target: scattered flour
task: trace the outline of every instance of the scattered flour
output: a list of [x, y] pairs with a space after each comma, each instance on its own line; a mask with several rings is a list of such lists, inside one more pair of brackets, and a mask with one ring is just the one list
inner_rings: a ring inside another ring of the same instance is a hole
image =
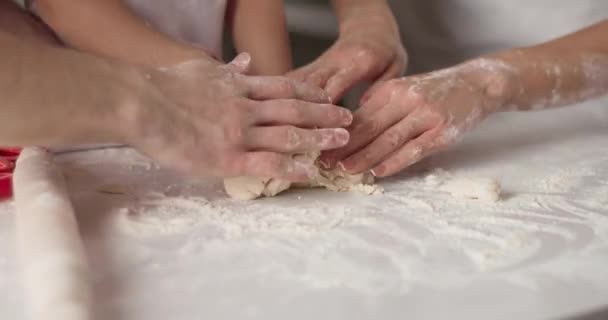
[[159, 197], [158, 194], [153, 193], [151, 199], [146, 199], [129, 208], [120, 208], [116, 210], [114, 222], [117, 228], [128, 235], [137, 236], [153, 236], [171, 234], [179, 234], [190, 230], [199, 223], [201, 217], [208, 208], [209, 204], [199, 199], [193, 200], [178, 198], [171, 198]]
[[[465, 283], [477, 276], [485, 274], [512, 274], [533, 267], [564, 265], [561, 261], [569, 257], [568, 251], [578, 252], [589, 244], [594, 234], [608, 233], [608, 217], [595, 213], [608, 204], [600, 196], [608, 190], [607, 181], [594, 179], [592, 173], [602, 178], [608, 175], [590, 168], [584, 179], [572, 180], [547, 177], [546, 188], [540, 180], [530, 180], [530, 188], [510, 195], [498, 202], [499, 188], [494, 180], [458, 172], [454, 173], [439, 169], [405, 178], [381, 182], [385, 192], [373, 197], [362, 196], [357, 193], [329, 193], [317, 190], [297, 190], [278, 197], [252, 202], [232, 201], [221, 192], [221, 181], [205, 180], [178, 182], [164, 170], [156, 168], [144, 174], [125, 169], [131, 155], [127, 153], [121, 158], [112, 153], [97, 160], [117, 164], [106, 167], [115, 177], [119, 176], [129, 183], [127, 195], [98, 193], [98, 197], [110, 198], [123, 204], [113, 210], [111, 224], [117, 231], [132, 237], [135, 242], [167, 236], [183, 239], [174, 251], [176, 260], [204, 259], [209, 264], [233, 257], [235, 263], [249, 257], [241, 268], [225, 267], [225, 277], [240, 277], [246, 271], [255, 274], [272, 271], [272, 278], [298, 282], [305, 287], [316, 289], [348, 288], [363, 294], [376, 295], [391, 291], [405, 292], [416, 286], [448, 287]], [[542, 192], [553, 186], [569, 184], [568, 188], [574, 190], [582, 183], [592, 183], [578, 199], [567, 199]], [[277, 269], [255, 262], [265, 255], [271, 256]], [[80, 186], [99, 182], [74, 178]], [[104, 177], [104, 167], [88, 163]], [[167, 185], [189, 185], [167, 192]], [[592, 162], [588, 167], [599, 168], [601, 164]], [[571, 166], [569, 177], [578, 174]], [[73, 171], [80, 175], [87, 171], [83, 169]]]
[[442, 169], [436, 169], [424, 178], [427, 185], [432, 188], [447, 192], [456, 198], [479, 200], [495, 202], [500, 201], [501, 189], [499, 183], [495, 179], [487, 178], [465, 176], [463, 177], [455, 177], [448, 172]]

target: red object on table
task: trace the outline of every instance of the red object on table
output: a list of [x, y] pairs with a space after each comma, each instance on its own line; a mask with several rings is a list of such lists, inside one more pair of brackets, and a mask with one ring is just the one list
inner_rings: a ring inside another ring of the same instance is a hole
[[0, 200], [3, 200], [12, 197], [12, 175], [15, 167], [15, 163], [21, 151], [21, 148], [0, 148]]

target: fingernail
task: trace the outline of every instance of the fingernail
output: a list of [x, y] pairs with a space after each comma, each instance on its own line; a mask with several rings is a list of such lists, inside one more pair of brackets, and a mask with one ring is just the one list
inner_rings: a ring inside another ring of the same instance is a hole
[[346, 129], [338, 128], [339, 129], [334, 129], [334, 134], [336, 142], [339, 146], [339, 147], [343, 146], [347, 144], [350, 138], [350, 134], [349, 133]]
[[251, 63], [252, 58], [250, 54], [248, 53], [241, 53], [230, 62], [230, 64], [234, 65], [238, 70], [238, 72], [243, 73], [245, 73], [248, 69]]
[[375, 168], [371, 170], [370, 170], [372, 175], [375, 177], [381, 177], [385, 170], [382, 166], [379, 166]]
[[323, 101], [321, 102], [327, 102], [325, 103], [333, 104], [333, 102], [331, 97], [324, 89], [322, 92], [322, 97], [321, 97]]
[[339, 89], [336, 83], [330, 79], [326, 85], [325, 88], [325, 90], [333, 100], [333, 96], [334, 97], [338, 96], [338, 93], [336, 91], [340, 90]]
[[370, 97], [370, 95], [371, 94], [367, 93], [360, 99], [360, 105], [362, 105], [366, 104]]
[[345, 146], [348, 142], [350, 138], [350, 134], [347, 130], [342, 128], [336, 129], [319, 129], [320, 135], [320, 141], [317, 142], [318, 146], [321, 150], [327, 150], [339, 148]]
[[343, 123], [348, 126], [349, 125], [351, 124], [353, 120], [353, 116], [351, 111], [348, 110], [343, 108], [341, 111], [341, 116], [343, 120]]

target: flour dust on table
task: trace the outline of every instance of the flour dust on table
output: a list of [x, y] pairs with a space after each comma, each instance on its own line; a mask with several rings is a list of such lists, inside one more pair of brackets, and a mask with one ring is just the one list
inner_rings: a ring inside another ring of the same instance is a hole
[[[608, 181], [608, 110], [601, 105], [587, 105], [543, 113], [521, 114], [496, 114], [459, 144], [395, 177], [378, 181], [386, 192], [369, 197], [356, 192], [335, 193], [320, 189], [296, 189], [278, 196], [251, 201], [235, 201], [226, 195], [220, 179], [181, 176], [151, 164], [149, 160], [128, 149], [64, 155], [61, 159], [87, 248], [96, 271], [94, 289], [100, 296], [96, 317], [156, 320], [171, 318], [256, 319], [388, 319], [405, 318], [428, 319], [513, 319], [513, 310], [518, 310], [518, 319], [560, 318], [608, 305], [608, 287]], [[9, 283], [0, 276], [0, 289], [8, 289]], [[3, 310], [12, 310], [8, 302], [0, 301]], [[10, 269], [2, 269], [0, 274], [13, 274]]]

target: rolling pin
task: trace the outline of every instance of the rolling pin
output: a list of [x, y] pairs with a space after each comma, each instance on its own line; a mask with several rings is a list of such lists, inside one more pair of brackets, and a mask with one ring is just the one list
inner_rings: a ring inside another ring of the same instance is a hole
[[25, 148], [17, 161], [13, 178], [16, 213], [15, 220], [18, 252], [20, 261], [24, 288], [30, 320], [91, 320], [91, 290], [88, 264], [75, 216], [73, 207], [68, 194], [64, 178], [59, 168], [55, 165], [51, 154], [40, 148]]

